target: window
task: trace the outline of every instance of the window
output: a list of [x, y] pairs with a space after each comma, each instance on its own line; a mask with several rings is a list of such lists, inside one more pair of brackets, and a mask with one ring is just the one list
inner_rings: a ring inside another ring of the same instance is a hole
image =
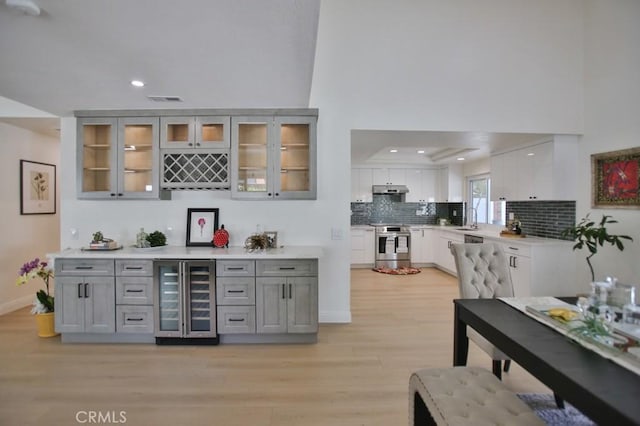
[[[476, 218], [471, 215], [475, 214], [477, 218], [477, 223], [501, 225], [505, 225], [506, 202], [502, 201], [492, 202], [490, 195], [490, 179], [489, 175], [476, 176], [478, 177], [469, 178], [468, 203], [469, 208], [468, 215], [468, 223], [472, 223]], [[471, 208], [476, 209], [471, 212]]]

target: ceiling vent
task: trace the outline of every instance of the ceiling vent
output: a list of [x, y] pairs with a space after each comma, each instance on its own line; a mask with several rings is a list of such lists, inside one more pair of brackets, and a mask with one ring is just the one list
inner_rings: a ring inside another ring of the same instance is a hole
[[148, 96], [148, 99], [155, 102], [182, 102], [183, 100], [178, 96], [155, 96], [151, 95], [153, 96]]

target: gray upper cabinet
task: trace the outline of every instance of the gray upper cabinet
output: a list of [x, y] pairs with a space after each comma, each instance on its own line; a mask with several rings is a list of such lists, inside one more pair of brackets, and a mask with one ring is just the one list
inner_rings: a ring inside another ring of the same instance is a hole
[[316, 199], [316, 116], [238, 116], [231, 119], [232, 132], [231, 158], [232, 162], [231, 173], [231, 186], [232, 198], [239, 199]]
[[171, 116], [167, 117], [161, 117], [161, 149], [216, 149], [220, 148], [225, 149], [229, 149], [230, 145], [230, 116], [197, 116], [193, 117], [183, 116]]
[[159, 117], [84, 117], [77, 120], [77, 155], [78, 169], [77, 178], [78, 198], [89, 199], [156, 199], [160, 197], [159, 184]]

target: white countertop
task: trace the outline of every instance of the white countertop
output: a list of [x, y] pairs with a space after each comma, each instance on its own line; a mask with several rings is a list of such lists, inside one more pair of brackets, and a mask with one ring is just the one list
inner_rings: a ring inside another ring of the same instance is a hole
[[60, 252], [47, 254], [48, 258], [54, 259], [67, 258], [75, 258], [98, 259], [102, 258], [117, 259], [241, 259], [313, 259], [322, 257], [323, 249], [319, 246], [285, 246], [281, 248], [250, 252], [239, 246], [234, 246], [227, 248], [199, 247], [171, 246], [144, 249], [132, 247], [126, 247], [116, 250], [95, 250], [67, 249]]
[[[467, 234], [480, 236], [487, 240], [502, 242], [509, 242], [515, 244], [523, 244], [532, 246], [536, 245], [564, 245], [571, 246], [575, 243], [572, 241], [563, 240], [533, 236], [527, 236], [523, 238], [517, 237], [506, 237], [500, 236], [500, 232], [503, 228], [496, 226], [489, 228], [481, 228], [477, 230], [461, 230], [462, 226], [452, 225], [443, 226], [437, 225], [417, 224], [407, 225], [412, 229], [432, 229], [451, 233], [461, 235]], [[353, 225], [352, 228], [358, 229], [367, 228], [374, 228], [369, 225]]]

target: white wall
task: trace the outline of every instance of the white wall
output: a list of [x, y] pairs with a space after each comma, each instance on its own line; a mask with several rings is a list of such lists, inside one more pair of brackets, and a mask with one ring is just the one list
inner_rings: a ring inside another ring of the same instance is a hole
[[[590, 182], [591, 178], [590, 161], [591, 154], [640, 146], [640, 48], [640, 2], [636, 0], [619, 0], [613, 1], [585, 0], [585, 72], [584, 135], [579, 145], [579, 180], [584, 183], [577, 195], [577, 214], [579, 218], [590, 212], [590, 218], [599, 220], [603, 214], [611, 215], [621, 223], [611, 226], [610, 232], [633, 236], [634, 242], [626, 245], [623, 253], [609, 246], [600, 250], [593, 260], [597, 280], [609, 275], [617, 276], [623, 282], [640, 284], [640, 210], [604, 209], [591, 209]], [[590, 276], [585, 260], [585, 253], [580, 251], [577, 255], [577, 268], [580, 283], [587, 289]]]
[[[60, 176], [59, 161], [59, 141], [9, 124], [0, 123], [0, 180], [2, 184], [0, 206], [0, 234], [2, 238], [0, 245], [0, 315], [31, 304], [37, 290], [44, 287], [41, 281], [36, 280], [18, 288], [15, 283], [19, 269], [24, 263], [37, 257], [44, 260], [46, 253], [58, 250], [60, 237], [59, 215], [20, 215], [20, 159], [57, 165], [58, 178]], [[7, 110], [0, 109], [0, 115]], [[59, 212], [59, 200], [56, 204]]]

